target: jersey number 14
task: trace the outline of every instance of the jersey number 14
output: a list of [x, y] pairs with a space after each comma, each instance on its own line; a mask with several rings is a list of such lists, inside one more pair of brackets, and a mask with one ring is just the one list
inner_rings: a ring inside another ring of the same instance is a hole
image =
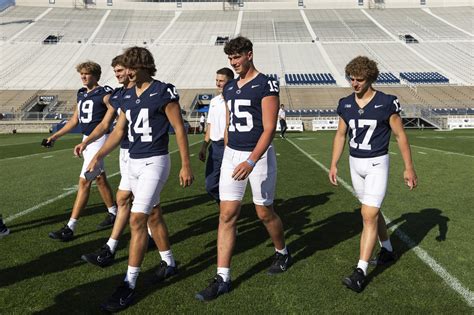
[[140, 142], [152, 142], [152, 129], [149, 124], [149, 112], [148, 108], [142, 108], [139, 113], [133, 127], [132, 124], [131, 114], [130, 110], [126, 110], [126, 117], [129, 123], [128, 130], [128, 137], [130, 142], [134, 142], [134, 138], [132, 135], [132, 127], [134, 132], [137, 136], [140, 135]]

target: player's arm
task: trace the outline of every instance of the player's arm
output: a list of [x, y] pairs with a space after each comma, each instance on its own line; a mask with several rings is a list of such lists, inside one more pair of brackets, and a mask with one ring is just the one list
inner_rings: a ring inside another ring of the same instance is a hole
[[206, 124], [208, 125], [207, 129], [205, 133], [204, 140], [202, 144], [201, 149], [199, 153], [199, 159], [204, 162], [205, 162], [207, 149], [210, 143], [210, 133], [211, 125], [210, 123]]
[[251, 173], [256, 163], [267, 150], [273, 139], [275, 132], [277, 120], [279, 103], [279, 97], [274, 95], [263, 97], [262, 102], [262, 117], [263, 131], [254, 149], [247, 160], [239, 164], [234, 170], [232, 177], [236, 180], [244, 180]]
[[76, 107], [72, 117], [69, 120], [63, 127], [47, 139], [48, 143], [54, 142], [55, 141], [64, 135], [68, 133], [74, 129], [79, 123], [78, 116], [78, 112], [77, 107]]
[[184, 126], [184, 123], [181, 115], [181, 111], [179, 103], [175, 102], [171, 102], [166, 105], [165, 109], [165, 113], [175, 132], [177, 142], [180, 154], [182, 166], [179, 175], [180, 180], [180, 184], [183, 188], [191, 185], [194, 179], [190, 164], [188, 140]]
[[336, 186], [338, 185], [337, 180], [337, 165], [345, 146], [347, 130], [347, 125], [341, 116], [339, 119], [338, 128], [336, 132], [333, 142], [332, 156], [330, 168], [329, 173], [329, 179], [331, 183]]
[[87, 170], [92, 171], [95, 169], [96, 164], [116, 148], [120, 143], [124, 136], [127, 125], [127, 120], [124, 112], [122, 111], [119, 117], [116, 125], [113, 131], [107, 139], [103, 146], [101, 148], [96, 154], [91, 161], [87, 169]]
[[102, 120], [90, 134], [87, 138], [83, 140], [83, 142], [75, 146], [74, 150], [74, 154], [79, 157], [81, 157], [82, 153], [88, 145], [101, 137], [109, 130], [116, 115], [116, 111], [109, 102], [110, 94], [108, 94], [102, 99], [107, 108], [107, 112]]
[[389, 122], [390, 126], [395, 137], [404, 162], [405, 168], [403, 176], [405, 182], [410, 189], [410, 190], [414, 189], [417, 185], [417, 177], [412, 160], [411, 151], [407, 137], [403, 126], [402, 119], [398, 114], [394, 114], [390, 116]]

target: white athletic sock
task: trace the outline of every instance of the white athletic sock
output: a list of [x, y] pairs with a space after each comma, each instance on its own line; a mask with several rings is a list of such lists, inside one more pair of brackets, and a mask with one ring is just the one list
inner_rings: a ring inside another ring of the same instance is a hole
[[116, 216], [117, 214], [117, 207], [118, 206], [114, 205], [113, 206], [108, 208], [108, 212]]
[[287, 255], [288, 253], [288, 251], [286, 245], [283, 249], [279, 250], [276, 248], [275, 247], [275, 251], [283, 255]]
[[230, 280], [230, 268], [218, 267], [217, 270], [217, 274], [222, 277], [224, 282], [229, 282]]
[[68, 227], [74, 232], [75, 229], [77, 224], [77, 219], [70, 218], [67, 224]]
[[357, 266], [357, 268], [359, 268], [363, 270], [365, 276], [366, 274], [367, 276], [368, 263], [367, 261], [359, 260]]
[[116, 250], [118, 244], [118, 240], [117, 240], [110, 238], [109, 239], [106, 244], [108, 245], [112, 253], [113, 254]]
[[128, 282], [130, 288], [133, 289], [134, 289], [136, 285], [136, 281], [138, 277], [140, 271], [140, 267], [136, 267], [128, 266], [128, 267], [125, 279], [123, 280], [126, 282]]
[[382, 247], [391, 252], [393, 251], [392, 245], [390, 241], [390, 239], [388, 239], [385, 241], [379, 242], [381, 243], [381, 247]]
[[167, 251], [159, 251], [160, 255], [162, 260], [166, 262], [168, 266], [173, 267], [177, 266], [176, 265], [173, 254], [171, 249]]

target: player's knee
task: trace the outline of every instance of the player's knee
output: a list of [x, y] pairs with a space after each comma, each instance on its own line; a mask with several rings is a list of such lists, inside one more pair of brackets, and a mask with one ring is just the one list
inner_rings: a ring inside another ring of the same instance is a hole
[[276, 218], [276, 213], [274, 212], [272, 207], [258, 206], [257, 207], [257, 215], [260, 220], [264, 223], [270, 222]]
[[164, 221], [162, 214], [161, 209], [154, 208], [148, 219], [148, 223], [151, 225], [157, 225], [163, 223], [163, 219]]
[[121, 193], [119, 190], [116, 195], [116, 202], [119, 208], [120, 207], [124, 207], [128, 205], [129, 201], [129, 196], [128, 192], [127, 194]]
[[231, 225], [236, 224], [236, 223], [238, 216], [236, 211], [221, 211], [220, 214], [219, 219], [219, 223], [222, 224]]
[[97, 177], [96, 180], [96, 185], [99, 186], [106, 186], [107, 184], [107, 179], [104, 173], [103, 173]]
[[136, 231], [141, 231], [139, 230], [147, 231], [147, 216], [141, 213], [132, 213], [130, 217], [130, 229]]
[[79, 189], [88, 189], [90, 188], [92, 183], [91, 181], [87, 181], [86, 179], [82, 178], [80, 178], [79, 181]]

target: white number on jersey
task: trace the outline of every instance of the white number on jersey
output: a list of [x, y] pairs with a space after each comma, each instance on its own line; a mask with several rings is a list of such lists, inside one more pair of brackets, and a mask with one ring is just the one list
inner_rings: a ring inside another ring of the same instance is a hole
[[[350, 146], [353, 148], [357, 148], [361, 150], [371, 150], [371, 144], [369, 144], [370, 140], [377, 125], [377, 120], [361, 119], [356, 120], [353, 119], [349, 120], [349, 125], [352, 131], [352, 136], [349, 142]], [[357, 128], [364, 128], [365, 126], [369, 126], [369, 127], [363, 140], [362, 143], [356, 143], [355, 141]], [[358, 126], [356, 126], [356, 121], [357, 123]]]
[[274, 80], [269, 80], [268, 83], [270, 87], [270, 92], [279, 92], [279, 89], [278, 82]]
[[[133, 127], [133, 131], [137, 134], [141, 134], [140, 138], [141, 142], [152, 142], [152, 129], [149, 125], [149, 113], [148, 108], [141, 108], [136, 121]], [[128, 137], [130, 142], [135, 142], [131, 132], [132, 126], [131, 114], [130, 110], [126, 110], [126, 117], [129, 123], [128, 128]]]
[[[253, 120], [252, 116], [249, 112], [245, 111], [240, 111], [240, 106], [251, 106], [251, 101], [249, 100], [237, 99], [234, 103], [234, 112], [235, 116], [239, 118], [243, 118], [246, 120], [245, 124], [237, 123], [234, 124], [232, 117], [230, 114], [229, 131], [233, 132], [236, 130], [240, 132], [249, 132], [253, 127]], [[231, 102], [229, 99], [228, 104], [229, 108], [231, 106]]]
[[[93, 106], [94, 104], [92, 100], [87, 100], [83, 102], [81, 100], [78, 104], [79, 110], [80, 110], [79, 115], [79, 121], [82, 123], [89, 123], [92, 121], [93, 111]], [[87, 116], [82, 116], [85, 115]]]
[[176, 99], [178, 94], [176, 87], [174, 87], [172, 91], [171, 88], [167, 88], [167, 92], [170, 93], [170, 98], [172, 99]]

